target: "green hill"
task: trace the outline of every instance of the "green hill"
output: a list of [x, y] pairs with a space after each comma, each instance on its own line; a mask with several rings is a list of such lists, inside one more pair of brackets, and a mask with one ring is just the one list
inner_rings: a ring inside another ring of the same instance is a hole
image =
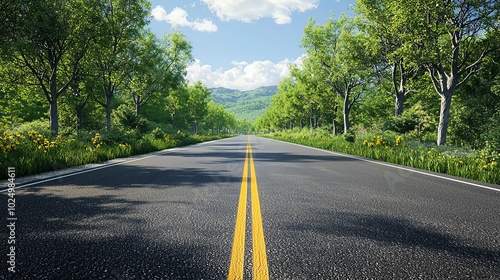
[[230, 112], [234, 113], [238, 119], [245, 119], [252, 121], [263, 115], [270, 103], [272, 97], [277, 91], [277, 86], [266, 86], [248, 91], [242, 91], [223, 88], [210, 88], [212, 99], [216, 102], [223, 105]]

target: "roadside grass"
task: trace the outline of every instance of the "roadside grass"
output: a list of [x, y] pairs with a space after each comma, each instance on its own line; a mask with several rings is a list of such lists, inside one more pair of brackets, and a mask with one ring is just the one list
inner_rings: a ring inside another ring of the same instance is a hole
[[399, 135], [395, 132], [365, 133], [352, 137], [332, 136], [330, 132], [320, 129], [313, 130], [305, 129], [279, 132], [261, 135], [265, 137], [338, 152], [407, 166], [426, 170], [480, 181], [493, 184], [500, 184], [500, 167], [498, 163], [500, 159], [500, 152], [495, 150], [488, 146], [484, 149], [478, 151], [460, 147], [439, 147], [428, 143], [424, 145], [410, 135]]
[[170, 134], [164, 133], [160, 130], [155, 130], [137, 140], [133, 139], [122, 141], [111, 140], [99, 133], [88, 134], [87, 138], [84, 136], [52, 137], [44, 131], [31, 130], [25, 133], [7, 132], [0, 134], [0, 169], [6, 172], [0, 172], [0, 179], [7, 179], [7, 167], [16, 167], [16, 176], [24, 176], [92, 163], [98, 163], [117, 158], [127, 157], [161, 150], [230, 137], [232, 135], [189, 135], [180, 131]]

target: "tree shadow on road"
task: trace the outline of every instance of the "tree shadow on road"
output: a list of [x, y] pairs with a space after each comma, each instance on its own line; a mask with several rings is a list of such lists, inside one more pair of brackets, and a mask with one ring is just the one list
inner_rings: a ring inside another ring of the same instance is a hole
[[434, 251], [445, 251], [462, 258], [472, 258], [482, 262], [500, 265], [500, 250], [478, 246], [470, 245], [470, 241], [463, 240], [448, 233], [423, 225], [405, 219], [376, 214], [365, 214], [345, 212], [321, 212], [313, 214], [314, 218], [307, 224], [296, 224], [288, 226], [288, 229], [295, 231], [311, 231], [327, 235], [332, 235], [340, 237], [353, 237], [365, 240], [370, 240], [383, 243], [389, 245], [396, 245], [406, 247], [417, 247], [424, 248]]
[[[81, 196], [67, 197], [60, 196], [56, 193], [24, 192], [17, 195], [16, 205], [18, 218], [16, 229], [16, 273], [14, 279], [181, 279], [224, 278], [226, 271], [220, 267], [221, 263], [209, 259], [210, 255], [216, 254], [217, 249], [211, 248], [209, 244], [186, 242], [178, 243], [167, 235], [155, 234], [159, 231], [171, 231], [168, 216], [162, 215], [167, 221], [151, 230], [149, 222], [137, 212], [141, 205], [150, 202], [124, 199], [114, 195], [102, 195], [90, 197]], [[5, 253], [1, 261], [6, 262]], [[179, 204], [177, 200], [171, 204]], [[6, 220], [2, 218], [5, 225]]]

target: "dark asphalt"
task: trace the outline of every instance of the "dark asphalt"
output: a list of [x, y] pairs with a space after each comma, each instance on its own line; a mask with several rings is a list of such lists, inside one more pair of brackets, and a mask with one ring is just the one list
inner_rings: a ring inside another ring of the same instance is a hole
[[[270, 279], [500, 279], [500, 192], [358, 160], [352, 158], [257, 137], [250, 137], [252, 145], [260, 198], [270, 275]], [[247, 139], [247, 135], [163, 152], [156, 156], [20, 189], [16, 193], [16, 274], [7, 272], [8, 237], [6, 215], [2, 216], [0, 278], [15, 279], [225, 279], [228, 273]], [[247, 237], [245, 278], [251, 280], [251, 224], [247, 217]], [[7, 196], [2, 192], [2, 213], [6, 213]]]

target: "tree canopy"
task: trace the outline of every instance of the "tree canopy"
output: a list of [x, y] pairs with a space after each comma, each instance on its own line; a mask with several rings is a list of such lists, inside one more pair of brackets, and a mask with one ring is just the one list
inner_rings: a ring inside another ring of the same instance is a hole
[[[352, 125], [370, 127], [377, 129], [393, 129], [405, 132], [416, 130], [420, 133], [434, 131], [437, 145], [447, 144], [447, 133], [451, 130], [453, 143], [475, 145], [483, 138], [479, 132], [472, 133], [461, 131], [458, 127], [470, 130], [477, 128], [492, 130], [486, 123], [498, 122], [498, 114], [494, 113], [499, 105], [496, 97], [499, 66], [493, 62], [498, 57], [500, 49], [499, 38], [500, 18], [498, 1], [488, 0], [450, 0], [446, 1], [430, 0], [398, 1], [394, 0], [358, 0], [354, 10], [356, 14], [351, 18], [343, 15], [329, 19], [325, 24], [318, 24], [312, 18], [304, 28], [303, 43], [307, 56], [300, 67], [291, 67], [291, 79], [287, 78], [281, 82], [280, 89], [269, 110], [258, 122], [259, 128], [272, 129], [293, 127], [293, 123], [308, 123], [313, 129], [319, 125], [315, 122], [305, 122], [313, 113], [323, 126], [329, 126], [335, 135], [337, 131], [336, 121], [341, 119], [344, 124], [342, 133], [349, 133]], [[490, 101], [487, 113], [480, 114], [482, 103], [478, 101], [484, 98]], [[452, 99], [459, 103], [460, 112], [451, 106]], [[391, 94], [393, 99], [393, 117], [390, 113]], [[437, 93], [439, 103], [431, 93]], [[448, 129], [451, 121], [454, 127]]]
[[1, 8], [2, 22], [0, 28], [3, 39], [0, 46], [0, 76], [0, 124], [2, 129], [11, 129], [25, 123], [42, 121], [49, 123], [48, 129], [55, 135], [62, 133], [74, 133], [82, 130], [93, 131], [105, 129], [111, 133], [114, 129], [151, 130], [155, 128], [191, 130], [203, 133], [234, 130], [236, 125], [235, 117], [210, 101], [210, 92], [201, 82], [190, 85], [185, 81], [186, 69], [192, 60], [192, 46], [185, 35], [175, 30], [159, 39], [148, 29], [150, 2], [143, 0], [53, 0], [21, 1], [2, 1]]

